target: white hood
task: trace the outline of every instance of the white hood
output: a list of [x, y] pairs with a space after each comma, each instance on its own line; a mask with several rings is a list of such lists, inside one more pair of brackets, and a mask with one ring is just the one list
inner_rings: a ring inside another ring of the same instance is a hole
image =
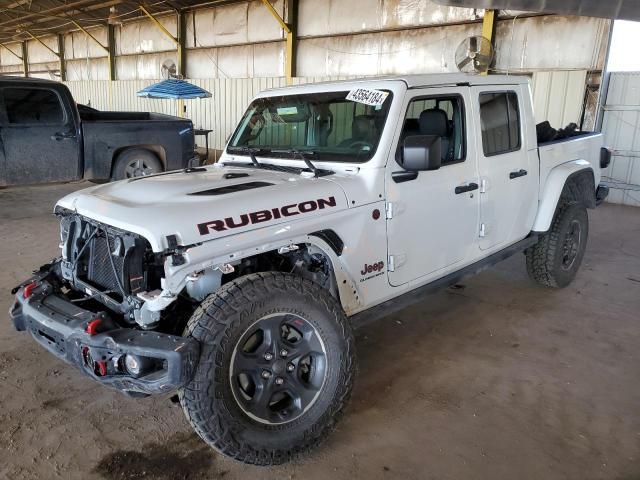
[[79, 214], [109, 225], [144, 236], [151, 244], [154, 251], [161, 251], [168, 247], [166, 236], [176, 234], [179, 245], [188, 245], [215, 239], [249, 230], [345, 209], [349, 207], [343, 189], [329, 177], [306, 178], [298, 174], [248, 168], [211, 166], [203, 170], [188, 172], [172, 172], [148, 177], [120, 181], [88, 188], [68, 195], [60, 200], [57, 205], [75, 211]]

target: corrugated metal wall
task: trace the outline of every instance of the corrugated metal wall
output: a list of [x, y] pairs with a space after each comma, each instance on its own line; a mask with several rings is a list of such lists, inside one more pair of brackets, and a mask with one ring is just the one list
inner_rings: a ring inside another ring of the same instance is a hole
[[[222, 149], [250, 101], [259, 92], [266, 89], [284, 86], [286, 82], [282, 76], [269, 78], [215, 79], [195, 79], [190, 81], [212, 93], [212, 98], [185, 101], [186, 116], [192, 119], [195, 127], [213, 129], [210, 139], [210, 148]], [[549, 120], [554, 127], [559, 127], [579, 120], [581, 101], [584, 90], [586, 71], [564, 72], [540, 72], [533, 74], [532, 83], [533, 98], [536, 111], [536, 121]], [[105, 81], [69, 81], [64, 83], [69, 87], [78, 103], [88, 104], [102, 110], [149, 111], [177, 115], [177, 102], [169, 100], [153, 100], [136, 97], [136, 92], [155, 81], [151, 80], [122, 80], [113, 82]], [[293, 80], [295, 84], [344, 79], [348, 77], [300, 77]]]
[[640, 72], [617, 72], [611, 74], [606, 102], [602, 129], [605, 137], [605, 144], [615, 151], [610, 165], [604, 173], [605, 179], [611, 188], [608, 202], [637, 206], [640, 206]]

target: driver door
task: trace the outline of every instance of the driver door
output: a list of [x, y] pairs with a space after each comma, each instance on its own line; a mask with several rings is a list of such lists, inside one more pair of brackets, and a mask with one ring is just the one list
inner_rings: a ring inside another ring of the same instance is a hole
[[[447, 274], [472, 259], [477, 249], [479, 214], [478, 169], [474, 146], [475, 138], [469, 91], [466, 87], [444, 89], [427, 89], [409, 92], [404, 107], [405, 117], [398, 127], [386, 172], [386, 186], [388, 205], [387, 217], [389, 282], [393, 286], [400, 286], [411, 282], [424, 283]], [[396, 160], [401, 153], [403, 141], [408, 135], [440, 135], [442, 143], [442, 165], [438, 170], [405, 173]]]

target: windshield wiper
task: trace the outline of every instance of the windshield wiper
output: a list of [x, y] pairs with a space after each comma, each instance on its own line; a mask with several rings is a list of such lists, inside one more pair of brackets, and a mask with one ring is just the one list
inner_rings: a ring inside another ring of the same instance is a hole
[[310, 170], [314, 173], [314, 177], [319, 177], [319, 170], [311, 161], [307, 156], [311, 156], [315, 157], [316, 153], [312, 151], [308, 150], [286, 149], [280, 150], [272, 150], [273, 153], [285, 153], [293, 155], [298, 155], [305, 163]]
[[230, 147], [234, 150], [229, 149], [230, 153], [244, 153], [248, 154], [253, 164], [257, 168], [261, 168], [262, 166], [256, 158], [256, 154], [262, 154], [270, 151], [262, 148], [240, 147]]

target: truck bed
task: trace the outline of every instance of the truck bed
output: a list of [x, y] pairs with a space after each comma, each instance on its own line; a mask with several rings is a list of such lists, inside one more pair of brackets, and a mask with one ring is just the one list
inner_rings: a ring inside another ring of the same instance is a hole
[[596, 186], [600, 183], [600, 148], [602, 147], [603, 137], [601, 133], [593, 132], [580, 132], [572, 137], [539, 144], [538, 149], [540, 164], [540, 187], [545, 186], [549, 172], [554, 168], [561, 164], [581, 159], [590, 162], [593, 167], [595, 175], [594, 181]]
[[108, 122], [139, 121], [152, 122], [177, 121], [186, 121], [178, 117], [156, 113], [146, 112], [132, 112], [110, 111], [101, 111], [90, 109], [81, 109], [80, 114], [81, 120], [85, 122]]

